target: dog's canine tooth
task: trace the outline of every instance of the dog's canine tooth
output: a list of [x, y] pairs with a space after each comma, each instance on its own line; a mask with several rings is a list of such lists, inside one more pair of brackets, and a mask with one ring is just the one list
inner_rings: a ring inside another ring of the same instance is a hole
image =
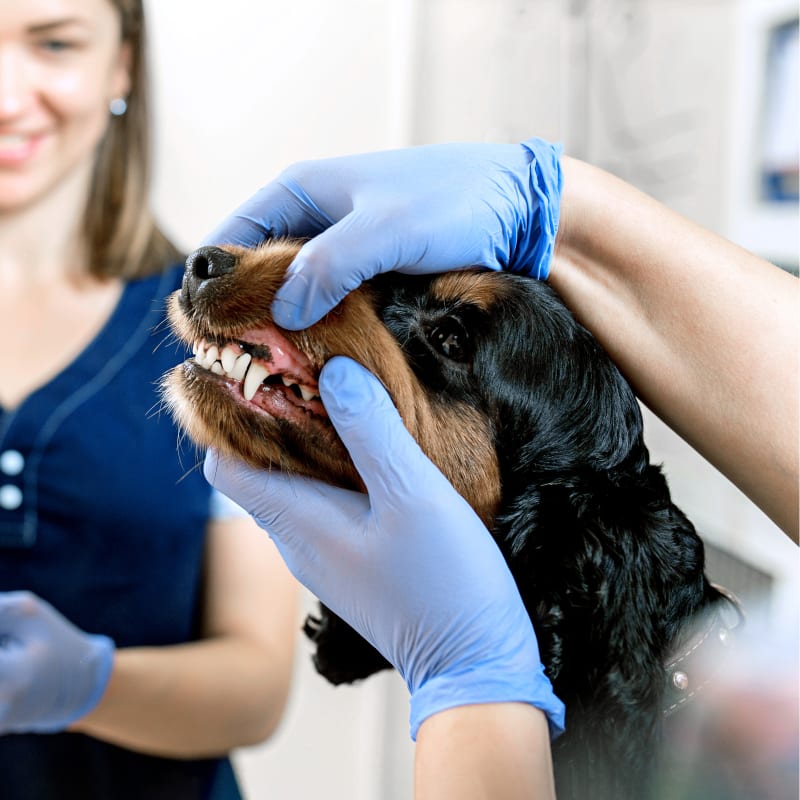
[[193, 356], [195, 356], [196, 357], [200, 349], [201, 345], [201, 344], [200, 340], [197, 340], [193, 342], [192, 346], [192, 350]]
[[302, 385], [299, 386], [303, 400], [308, 401], [315, 397], [317, 395], [313, 391], [306, 387]]
[[215, 361], [210, 367], [210, 371], [218, 375], [224, 375], [225, 373], [224, 367], [222, 365], [219, 361]]
[[230, 377], [238, 381], [242, 381], [252, 360], [252, 356], [248, 353], [242, 353], [236, 360], [232, 368], [228, 370]]
[[282, 376], [282, 380], [283, 384], [287, 387], [290, 387], [295, 384], [295, 382], [291, 380], [285, 375]]
[[268, 370], [258, 363], [252, 363], [249, 368], [243, 384], [243, 395], [248, 401], [252, 400], [261, 384], [270, 374]]

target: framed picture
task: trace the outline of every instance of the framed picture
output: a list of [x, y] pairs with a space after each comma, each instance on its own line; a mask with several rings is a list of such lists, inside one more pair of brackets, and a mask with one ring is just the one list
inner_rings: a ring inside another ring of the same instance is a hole
[[798, 7], [794, 0], [749, 0], [740, 7], [732, 100], [730, 164], [731, 184], [729, 194], [727, 236], [750, 250], [796, 274], [798, 270], [798, 251], [800, 236], [798, 193], [798, 176], [800, 172], [800, 125], [798, 109], [800, 63], [798, 59]]

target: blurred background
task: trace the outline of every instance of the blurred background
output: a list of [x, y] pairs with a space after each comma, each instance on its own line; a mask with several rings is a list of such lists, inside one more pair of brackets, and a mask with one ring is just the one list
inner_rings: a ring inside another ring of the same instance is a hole
[[[189, 250], [235, 206], [292, 161], [415, 144], [457, 140], [520, 141], [534, 135], [563, 142], [567, 152], [617, 174], [683, 214], [796, 274], [798, 269], [798, 19], [797, 0], [309, 0], [148, 1], [156, 106], [155, 210], [178, 244]], [[305, 641], [299, 642], [292, 699], [282, 729], [268, 744], [236, 754], [238, 770], [247, 798], [305, 798], [323, 794], [328, 800], [411, 800], [413, 748], [409, 738], [406, 688], [394, 674], [377, 675], [358, 687], [332, 688], [314, 673]], [[780, 635], [797, 633], [798, 550], [736, 489], [645, 409], [647, 436], [653, 460], [664, 465], [676, 500], [706, 539], [710, 576], [737, 593], [764, 630]]]

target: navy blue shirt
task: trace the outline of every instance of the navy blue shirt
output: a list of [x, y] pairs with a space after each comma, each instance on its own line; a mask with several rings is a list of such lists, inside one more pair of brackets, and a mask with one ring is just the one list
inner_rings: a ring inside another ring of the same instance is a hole
[[[203, 550], [212, 492], [196, 465], [201, 456], [190, 444], [178, 451], [178, 433], [167, 411], [159, 411], [158, 382], [162, 374], [186, 356], [170, 338], [164, 319], [165, 297], [179, 286], [182, 270], [176, 268], [165, 274], [128, 283], [114, 312], [93, 342], [65, 369], [11, 412], [0, 409], [0, 591], [27, 589], [42, 597], [84, 631], [109, 635], [118, 647], [172, 645], [198, 638]], [[90, 800], [236, 798], [240, 796], [228, 760], [186, 760], [161, 759], [129, 751], [80, 734], [0, 736], [0, 795], [6, 800]]]

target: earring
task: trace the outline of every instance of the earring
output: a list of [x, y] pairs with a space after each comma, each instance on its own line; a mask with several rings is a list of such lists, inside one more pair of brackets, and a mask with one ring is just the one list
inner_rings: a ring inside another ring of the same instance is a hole
[[111, 100], [109, 104], [109, 110], [112, 115], [117, 117], [122, 116], [126, 113], [128, 107], [125, 98], [119, 97]]

